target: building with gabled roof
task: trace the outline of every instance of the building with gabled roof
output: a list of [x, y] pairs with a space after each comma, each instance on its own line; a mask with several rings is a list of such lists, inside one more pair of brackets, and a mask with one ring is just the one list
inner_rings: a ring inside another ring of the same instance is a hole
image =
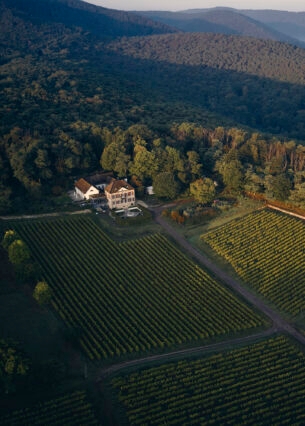
[[112, 172], [96, 172], [84, 178], [88, 182], [92, 185], [101, 190], [104, 191], [105, 187], [109, 184], [114, 177]]
[[120, 180], [112, 179], [109, 185], [105, 186], [105, 193], [108, 203], [110, 209], [118, 208], [122, 208], [124, 209], [135, 204], [135, 191], [133, 187], [124, 180]]
[[79, 180], [75, 182], [75, 194], [78, 198], [88, 200], [100, 194], [100, 190], [83, 178], [80, 178]]

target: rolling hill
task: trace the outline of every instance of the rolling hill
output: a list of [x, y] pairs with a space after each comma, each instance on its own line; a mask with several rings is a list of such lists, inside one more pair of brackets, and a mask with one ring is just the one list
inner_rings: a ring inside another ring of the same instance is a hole
[[[213, 277], [167, 239], [159, 226], [166, 222], [165, 232], [172, 228], [167, 220], [178, 220], [170, 234], [181, 247], [202, 262], [175, 228], [193, 219], [183, 233], [193, 235], [217, 213], [217, 206], [225, 212], [220, 221], [247, 210], [234, 202], [245, 194], [291, 202], [300, 207], [305, 207], [305, 50], [293, 44], [270, 40], [275, 33], [260, 23], [232, 11], [206, 12], [207, 19], [190, 20], [184, 32], [171, 22], [156, 22], [138, 15], [98, 7], [76, 0], [0, 0], [0, 215], [18, 213], [22, 220], [0, 220], [0, 232], [6, 231], [7, 254], [0, 250], [2, 320], [5, 337], [19, 336], [23, 363], [19, 364], [19, 351], [0, 338], [0, 351], [7, 367], [1, 377], [0, 423], [25, 425], [25, 417], [31, 424], [97, 424], [96, 415], [102, 418], [102, 424], [147, 424], [152, 422], [191, 423], [255, 420], [269, 422], [271, 418], [296, 423], [304, 419], [304, 353], [287, 337], [274, 335], [286, 331], [303, 343], [304, 336], [250, 292], [221, 273], [224, 263], [214, 268]], [[254, 289], [262, 284], [263, 275], [274, 277], [274, 288], [260, 292], [304, 327], [303, 304], [302, 270], [292, 258], [303, 263], [303, 223], [261, 209], [253, 215], [246, 214], [245, 229], [258, 232], [231, 232], [237, 220], [220, 227], [214, 222], [204, 240], [224, 243], [223, 253], [232, 252], [233, 245], [240, 246], [237, 273], [247, 271]], [[100, 166], [120, 177], [128, 176], [141, 197], [147, 184], [153, 184], [156, 197], [172, 198], [192, 194], [200, 205], [176, 203], [177, 210], [155, 211], [159, 223], [151, 224], [151, 213], [144, 210], [135, 227], [123, 216], [112, 229], [108, 215], [67, 215], [80, 208], [67, 203], [66, 194], [78, 177], [94, 173]], [[35, 305], [30, 296], [38, 279], [44, 279], [53, 291], [51, 303], [56, 312]], [[209, 182], [216, 208], [207, 208], [192, 190], [192, 183], [201, 184], [200, 193]], [[179, 360], [160, 365], [168, 349], [176, 358], [178, 348], [187, 347], [191, 362]], [[23, 253], [12, 256], [12, 245], [27, 252], [23, 240], [33, 255], [29, 262], [21, 262]], [[61, 216], [27, 220], [26, 213], [49, 213]], [[145, 355], [161, 355], [151, 359], [155, 367], [152, 375], [144, 365]], [[35, 371], [28, 381], [11, 378], [16, 370], [27, 379], [28, 364]], [[198, 356], [192, 350], [201, 343], [207, 343], [203, 362]], [[127, 371], [106, 379], [112, 368], [128, 367]], [[270, 323], [257, 311], [261, 309], [273, 320], [272, 329], [263, 329]], [[267, 234], [263, 252], [254, 244]], [[141, 371], [136, 372], [128, 361], [138, 363], [142, 359]], [[102, 231], [99, 225], [111, 230], [112, 238]], [[15, 272], [8, 264], [17, 258]], [[175, 190], [158, 193], [158, 179], [160, 188]], [[212, 31], [205, 33], [200, 30], [204, 25]], [[300, 298], [293, 298], [290, 292], [298, 292]]]
[[[116, 53], [119, 61], [123, 61], [127, 73], [131, 72], [134, 79], [141, 81], [148, 80], [151, 85], [166, 96], [168, 101], [174, 99], [199, 107], [224, 117], [232, 122], [273, 133], [298, 137], [296, 130], [302, 139], [302, 121], [304, 82], [305, 51], [297, 47], [268, 40], [211, 34], [188, 33], [151, 37], [126, 39], [111, 43], [106, 47]], [[137, 60], [138, 67], [132, 65], [131, 58]]]
[[[157, 34], [177, 31], [164, 25], [131, 13], [99, 7], [79, 0], [31, 0], [27, 1], [21, 0], [2, 0], [0, 6], [1, 13], [12, 13], [14, 17], [25, 21], [37, 26], [61, 24], [68, 28], [75, 28], [77, 27], [101, 37], [112, 37]], [[5, 32], [3, 26], [1, 32]]]
[[305, 49], [293, 47], [287, 44], [266, 40], [231, 35], [227, 36], [219, 34], [204, 34], [180, 33], [178, 34], [167, 34], [156, 37], [134, 37], [109, 43], [107, 47], [127, 56], [143, 59], [175, 64], [206, 67], [229, 70], [264, 78], [269, 78], [275, 81], [285, 81], [290, 83], [305, 84]]
[[186, 32], [205, 32], [249, 36], [257, 38], [288, 42], [292, 44], [301, 44], [302, 39], [298, 40], [298, 37], [285, 31], [281, 31], [281, 26], [273, 25], [269, 24], [269, 20], [260, 19], [264, 16], [257, 11], [245, 11], [228, 8], [212, 8], [208, 9], [191, 10], [179, 12], [166, 12], [160, 11], [136, 12], [141, 15], [161, 23], [169, 25]]
[[133, 14], [92, 6], [77, 0], [42, 0], [38, 1], [2, 0], [0, 8], [0, 163], [3, 171], [0, 186], [4, 195], [2, 208], [7, 208], [7, 198], [11, 195], [23, 198], [24, 185], [34, 193], [41, 185], [51, 180], [55, 187], [62, 187], [69, 176], [97, 167], [104, 147], [109, 141], [111, 131], [119, 127], [124, 130], [133, 125], [145, 125], [166, 140], [172, 126], [188, 122], [211, 128], [219, 126], [234, 127], [263, 132], [282, 137], [304, 139], [305, 129], [305, 50], [287, 43], [239, 35], [186, 33]]
[[[205, 124], [223, 124], [248, 126], [273, 133], [281, 133], [297, 137], [303, 136], [303, 118], [304, 50], [290, 45], [273, 41], [229, 35], [195, 34], [188, 33], [156, 34], [176, 31], [168, 26], [132, 14], [98, 7], [76, 0], [45, 0], [24, 2], [20, 0], [3, 0], [1, 4], [1, 31], [0, 35], [1, 61], [1, 111], [2, 119], [0, 133], [5, 134], [15, 127], [27, 128], [32, 132], [43, 131], [52, 134], [54, 130], [70, 124], [81, 117], [86, 121], [102, 122], [106, 125], [120, 125], [124, 127], [137, 122], [144, 122], [157, 127], [166, 123], [196, 119]], [[125, 38], [113, 40], [124, 34]]]
[[268, 27], [294, 38], [299, 40], [305, 43], [305, 12], [294, 12], [271, 10], [242, 10], [241, 13], [267, 25]]

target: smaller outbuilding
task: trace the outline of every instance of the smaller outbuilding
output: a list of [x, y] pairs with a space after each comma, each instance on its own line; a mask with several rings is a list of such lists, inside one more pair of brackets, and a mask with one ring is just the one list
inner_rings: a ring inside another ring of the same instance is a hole
[[96, 187], [83, 178], [80, 178], [79, 180], [75, 182], [75, 195], [80, 199], [85, 200], [89, 200], [100, 194], [100, 190]]
[[145, 189], [146, 194], [149, 195], [154, 195], [154, 193], [153, 186], [147, 186]]

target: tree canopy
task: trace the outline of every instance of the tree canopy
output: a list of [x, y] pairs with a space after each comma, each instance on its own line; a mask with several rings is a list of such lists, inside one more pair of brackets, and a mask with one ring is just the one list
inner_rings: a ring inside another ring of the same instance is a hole
[[208, 178], [201, 178], [196, 180], [190, 184], [190, 193], [194, 198], [197, 202], [205, 204], [206, 203], [210, 203], [214, 199], [216, 192], [215, 185], [212, 179]]
[[18, 239], [12, 242], [8, 248], [8, 254], [10, 262], [15, 265], [21, 265], [27, 262], [30, 258], [30, 252], [27, 246], [22, 240]]
[[52, 291], [48, 284], [44, 281], [41, 281], [36, 284], [33, 294], [34, 299], [36, 300], [39, 305], [44, 305], [48, 304], [51, 300], [52, 296]]
[[173, 199], [178, 195], [179, 191], [179, 185], [172, 172], [163, 172], [161, 173], [160, 173], [154, 177], [153, 182], [154, 192], [157, 197], [164, 198]]
[[2, 246], [3, 246], [5, 250], [8, 250], [9, 246], [16, 240], [20, 238], [19, 237], [16, 231], [11, 229], [5, 232], [2, 242]]
[[[156, 34], [168, 30], [163, 25], [152, 24], [133, 15], [97, 10], [81, 2], [55, 0], [58, 5], [57, 14], [47, 17], [46, 10], [52, 9], [53, 0], [25, 3], [19, 0], [3, 0], [0, 7], [1, 49], [0, 130], [0, 213], [13, 212], [51, 195], [62, 193], [72, 185], [75, 178], [89, 174], [100, 166], [113, 172], [119, 177], [135, 177], [141, 185], [151, 184], [158, 174], [164, 172], [172, 174], [180, 189], [186, 191], [191, 183], [203, 175], [221, 181], [228, 191], [241, 191], [246, 188], [271, 193], [270, 182], [274, 181], [273, 196], [278, 196], [279, 183], [285, 181], [276, 175], [283, 174], [291, 186], [289, 191], [283, 189], [281, 197], [287, 197], [295, 203], [302, 203], [302, 182], [295, 181], [295, 174], [303, 171], [305, 162], [304, 136], [305, 132], [305, 80], [304, 76], [305, 54], [303, 49], [283, 43], [246, 37], [227, 36], [222, 34]], [[96, 22], [104, 23], [102, 34], [98, 34]], [[236, 153], [235, 157], [226, 157], [230, 151]], [[270, 173], [275, 179], [265, 179]]]

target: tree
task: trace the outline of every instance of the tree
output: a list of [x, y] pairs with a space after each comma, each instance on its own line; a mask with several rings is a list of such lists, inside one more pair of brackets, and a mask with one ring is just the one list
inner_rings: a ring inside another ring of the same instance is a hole
[[7, 230], [4, 235], [2, 242], [2, 246], [3, 246], [5, 250], [8, 250], [9, 246], [16, 240], [19, 238], [17, 232], [13, 230]]
[[164, 166], [164, 171], [173, 173], [180, 172], [185, 172], [185, 167], [183, 158], [181, 158], [180, 152], [176, 149], [172, 147], [168, 146], [165, 149], [166, 158]]
[[52, 297], [52, 291], [48, 284], [43, 281], [41, 281], [36, 284], [33, 294], [34, 299], [38, 302], [39, 305], [44, 305], [49, 303]]
[[195, 179], [199, 177], [201, 175], [202, 171], [202, 165], [200, 162], [200, 158], [198, 153], [194, 151], [188, 151], [187, 154], [187, 167], [189, 172], [192, 176], [193, 179]]
[[24, 357], [20, 351], [16, 349], [15, 344], [11, 342], [0, 339], [0, 393], [4, 393], [7, 394], [16, 390], [22, 383], [29, 370], [29, 364], [28, 360]]
[[126, 132], [126, 136], [128, 137], [130, 136], [134, 145], [139, 145], [146, 146], [148, 141], [152, 140], [153, 136], [152, 132], [146, 125], [142, 124], [136, 124], [129, 127]]
[[37, 152], [34, 162], [39, 171], [39, 174], [42, 179], [50, 179], [52, 176], [52, 172], [50, 168], [51, 163], [49, 159], [47, 150], [45, 149], [38, 149]]
[[11, 263], [15, 265], [21, 265], [26, 263], [30, 258], [30, 252], [27, 246], [22, 240], [18, 239], [14, 241], [13, 241], [8, 248], [8, 256]]
[[289, 200], [290, 201], [297, 206], [304, 208], [305, 206], [305, 172], [300, 172], [296, 171], [294, 174], [294, 181], [293, 190], [291, 190]]
[[165, 198], [173, 199], [178, 195], [179, 191], [179, 185], [175, 178], [173, 174], [169, 172], [162, 172], [155, 176], [153, 180], [153, 186], [156, 197]]
[[124, 148], [122, 144], [115, 142], [113, 142], [104, 148], [101, 158], [100, 163], [103, 169], [108, 170], [114, 170], [116, 165], [117, 157], [123, 152], [124, 154]]
[[191, 194], [197, 202], [202, 203], [204, 204], [209, 203], [214, 199], [216, 191], [215, 188], [214, 182], [209, 178], [200, 178], [190, 184], [190, 192]]
[[221, 175], [224, 184], [227, 190], [231, 192], [236, 193], [240, 192], [243, 186], [243, 169], [242, 165], [240, 161], [236, 159], [233, 159], [228, 161], [224, 160], [217, 162], [216, 168]]
[[156, 157], [154, 151], [148, 151], [145, 147], [141, 146], [137, 146], [135, 150], [135, 154], [134, 159], [129, 168], [131, 173], [135, 175], [142, 181], [146, 178], [151, 178], [157, 173], [158, 165]]
[[284, 201], [288, 199], [290, 195], [291, 185], [290, 179], [284, 174], [278, 174], [280, 175], [271, 176], [273, 175], [268, 175], [265, 177], [265, 181], [266, 193], [267, 198], [272, 198], [280, 201]]
[[292, 190], [290, 194], [289, 201], [290, 201], [296, 205], [303, 208], [305, 207], [305, 182], [301, 183], [299, 183], [294, 186], [294, 190]]
[[119, 177], [126, 177], [130, 160], [130, 156], [124, 153], [125, 152], [120, 152], [117, 156], [113, 171], [117, 172]]
[[246, 192], [255, 193], [263, 193], [264, 191], [264, 177], [258, 174], [254, 171], [252, 166], [249, 166], [245, 174], [245, 178], [244, 189]]

